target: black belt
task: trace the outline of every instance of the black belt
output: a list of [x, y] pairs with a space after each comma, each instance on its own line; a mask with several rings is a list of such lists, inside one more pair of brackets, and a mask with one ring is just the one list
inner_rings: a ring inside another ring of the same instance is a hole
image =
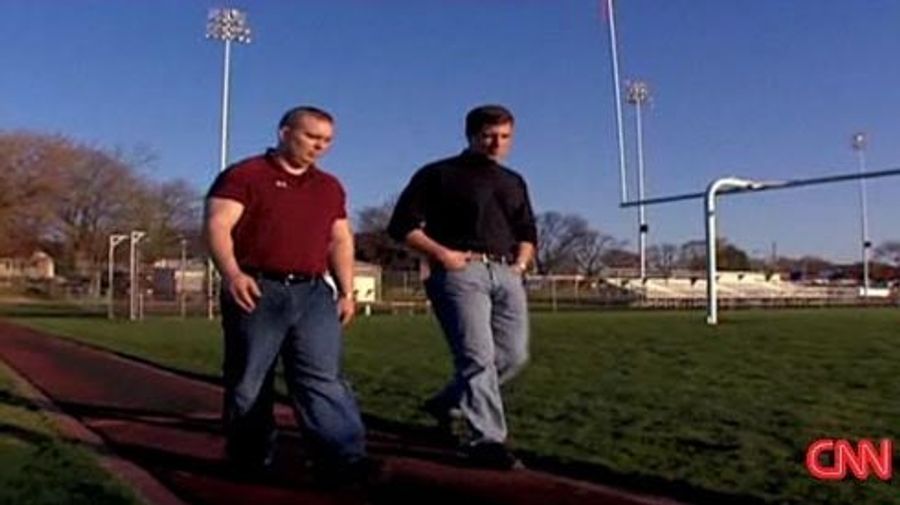
[[321, 275], [295, 272], [279, 272], [248, 268], [243, 270], [246, 274], [255, 278], [259, 278], [273, 281], [285, 284], [297, 284], [311, 282], [321, 277]]

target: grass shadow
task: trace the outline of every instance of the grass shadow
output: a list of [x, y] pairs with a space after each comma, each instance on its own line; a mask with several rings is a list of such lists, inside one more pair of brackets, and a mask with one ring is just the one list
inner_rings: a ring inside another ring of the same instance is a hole
[[97, 306], [86, 306], [63, 303], [6, 303], [0, 302], [0, 317], [37, 318], [53, 317], [64, 318], [105, 318], [106, 314], [105, 309]]

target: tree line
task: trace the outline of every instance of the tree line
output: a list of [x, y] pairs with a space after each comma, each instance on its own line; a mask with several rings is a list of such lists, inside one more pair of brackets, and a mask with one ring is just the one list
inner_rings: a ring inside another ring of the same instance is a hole
[[200, 195], [184, 180], [158, 182], [139, 175], [139, 169], [153, 164], [153, 156], [141, 150], [132, 153], [100, 148], [76, 142], [63, 136], [20, 132], [0, 132], [0, 256], [25, 256], [39, 249], [47, 252], [54, 258], [58, 271], [65, 276], [97, 279], [106, 266], [108, 237], [112, 233], [127, 233], [132, 230], [147, 231], [147, 240], [140, 246], [145, 258], [179, 254], [181, 238], [188, 238], [196, 251], [199, 225]]
[[[546, 211], [535, 215], [539, 241], [534, 266], [540, 274], [579, 274], [587, 276], [599, 276], [604, 269], [638, 269], [639, 257], [625, 240], [621, 240], [591, 226], [585, 218], [577, 214]], [[378, 264], [387, 269], [396, 270], [414, 270], [417, 265], [417, 257], [411, 250], [393, 241], [385, 232], [395, 201], [391, 199], [381, 204], [367, 207], [358, 212], [356, 218], [358, 259]], [[717, 264], [721, 270], [751, 270], [775, 272], [802, 272], [809, 275], [816, 275], [837, 266], [823, 258], [808, 256], [801, 257], [755, 258], [723, 237], [717, 241]], [[656, 275], [668, 276], [677, 271], [705, 271], [707, 253], [705, 240], [690, 240], [680, 244], [665, 243], [648, 246], [646, 254], [648, 269]], [[883, 267], [900, 268], [900, 241], [886, 241], [874, 249], [872, 258]], [[879, 271], [877, 263], [873, 273], [877, 276]]]
[[[51, 254], [61, 275], [97, 280], [105, 269], [109, 234], [141, 230], [148, 234], [140, 249], [145, 260], [179, 256], [182, 238], [187, 240], [190, 256], [204, 255], [199, 237], [202, 196], [184, 180], [155, 181], [141, 175], [140, 170], [151, 167], [155, 158], [145, 151], [127, 152], [90, 146], [61, 136], [22, 132], [0, 132], [0, 256], [23, 256], [39, 249]], [[539, 273], [597, 275], [605, 268], [638, 268], [639, 258], [628, 243], [592, 226], [583, 216], [547, 210], [536, 215], [539, 240], [535, 266]], [[362, 208], [356, 215], [357, 259], [378, 264], [389, 270], [416, 270], [419, 261], [415, 253], [389, 238], [385, 230], [395, 201], [391, 199], [380, 204]], [[835, 265], [819, 257], [755, 259], [736, 245], [720, 238], [717, 262], [723, 270], [766, 270], [783, 272], [801, 270], [814, 275]], [[681, 244], [662, 243], [647, 247], [648, 268], [657, 275], [667, 275], [676, 270], [704, 271], [706, 264], [706, 249], [704, 240], [691, 240]], [[886, 241], [873, 250], [874, 274], [878, 276], [879, 266], [900, 268], [900, 241]]]

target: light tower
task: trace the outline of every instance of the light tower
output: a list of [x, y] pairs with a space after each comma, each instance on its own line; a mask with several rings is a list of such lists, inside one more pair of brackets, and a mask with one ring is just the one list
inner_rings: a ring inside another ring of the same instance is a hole
[[[247, 21], [246, 13], [234, 8], [216, 8], [209, 11], [207, 22], [206, 38], [224, 41], [224, 54], [221, 117], [221, 130], [220, 161], [219, 172], [223, 171], [227, 166], [228, 136], [229, 87], [231, 42], [249, 44], [251, 31]], [[209, 319], [213, 319], [214, 281], [215, 272], [211, 258], [208, 262], [207, 289], [207, 314]]]
[[[867, 202], [866, 183], [865, 179], [860, 179], [861, 232], [861, 250], [863, 269], [863, 296], [867, 297], [869, 293], [869, 250], [871, 246], [868, 230]], [[859, 173], [863, 175], [866, 171], [865, 150], [868, 144], [868, 138], [866, 132], [855, 132], [851, 138], [851, 146], [857, 154]]]
[[[636, 135], [638, 170], [638, 200], [643, 201], [645, 197], [645, 180], [643, 146], [642, 106], [650, 100], [650, 90], [646, 82], [639, 80], [628, 82], [627, 97], [628, 103], [635, 106]], [[646, 241], [648, 230], [648, 225], [646, 221], [645, 207], [642, 203], [638, 208], [640, 275], [642, 280], [646, 278]]]

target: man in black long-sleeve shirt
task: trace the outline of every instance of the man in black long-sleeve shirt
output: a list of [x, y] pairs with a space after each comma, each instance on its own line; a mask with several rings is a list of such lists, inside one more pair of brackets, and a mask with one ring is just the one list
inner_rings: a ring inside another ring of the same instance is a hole
[[445, 388], [425, 403], [425, 407], [446, 429], [455, 415], [466, 423], [472, 434], [461, 446], [474, 464], [493, 468], [508, 469], [521, 468], [521, 463], [505, 446], [507, 432], [500, 386], [521, 371], [528, 357], [528, 324], [527, 301], [522, 277], [534, 255], [536, 243], [536, 227], [525, 181], [521, 176], [498, 163], [509, 153], [515, 119], [505, 107], [489, 105], [472, 109], [465, 118], [468, 148], [459, 155], [432, 163], [418, 170], [399, 198], [388, 229], [391, 236], [428, 255], [432, 273], [424, 286], [452, 351], [455, 371], [453, 378]]

